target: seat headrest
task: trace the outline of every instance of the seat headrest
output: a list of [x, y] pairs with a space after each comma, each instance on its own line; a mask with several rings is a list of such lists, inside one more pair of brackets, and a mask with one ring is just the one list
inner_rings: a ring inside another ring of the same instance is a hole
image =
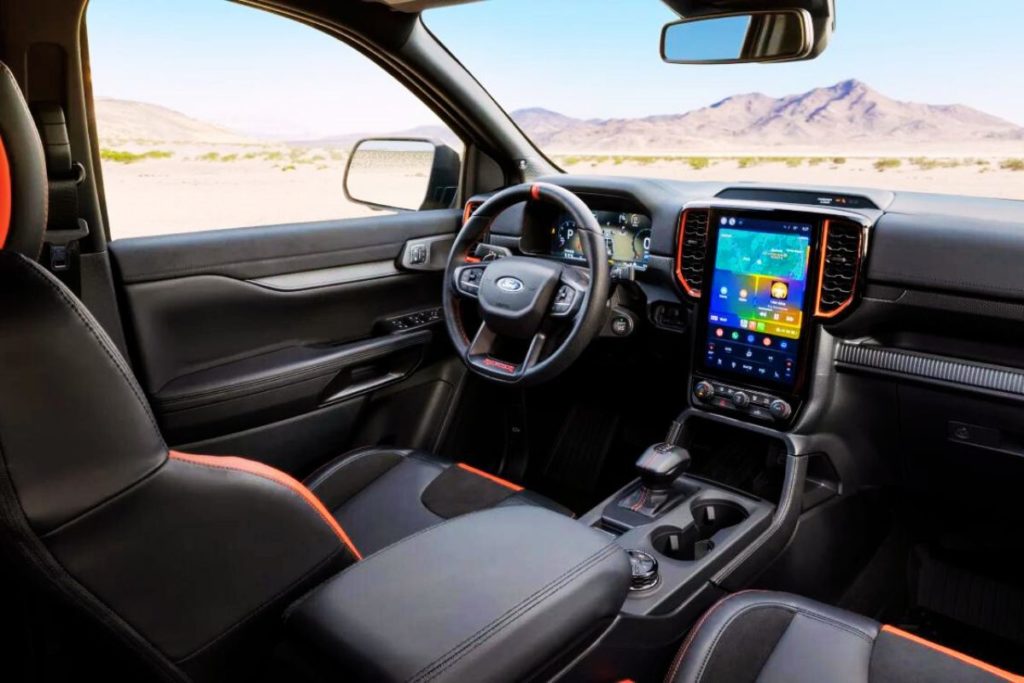
[[0, 249], [18, 252], [34, 260], [39, 257], [47, 222], [48, 201], [46, 168], [42, 144], [32, 116], [13, 74], [7, 66], [0, 62]]

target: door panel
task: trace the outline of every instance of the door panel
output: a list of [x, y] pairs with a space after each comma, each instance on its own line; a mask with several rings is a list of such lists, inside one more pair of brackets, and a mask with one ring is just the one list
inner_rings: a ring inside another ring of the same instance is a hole
[[435, 270], [407, 270], [400, 264], [408, 239], [444, 245], [459, 227], [459, 211], [430, 211], [343, 221], [216, 231], [115, 241], [111, 245], [135, 367], [168, 443], [210, 453], [230, 453], [261, 459], [301, 475], [346, 448], [400, 438], [404, 447], [433, 448], [462, 372], [440, 324], [441, 273]]

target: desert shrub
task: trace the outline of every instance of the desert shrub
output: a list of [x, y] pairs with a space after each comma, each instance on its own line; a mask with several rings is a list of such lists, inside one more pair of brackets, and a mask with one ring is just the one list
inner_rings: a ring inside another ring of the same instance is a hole
[[842, 165], [846, 163], [847, 159], [844, 157], [833, 157], [832, 160], [831, 160], [833, 164], [838, 165]]
[[126, 151], [105, 149], [101, 149], [100, 156], [102, 160], [118, 163], [130, 164], [149, 159], [164, 159], [171, 158], [174, 153], [170, 151], [162, 150], [150, 150], [145, 152], [137, 153]]
[[873, 165], [876, 170], [883, 173], [885, 170], [898, 168], [903, 165], [901, 159], [889, 158], [884, 158], [882, 159], [878, 159]]
[[702, 170], [707, 169], [711, 164], [709, 157], [689, 157], [687, 160], [690, 166], [694, 170]]
[[1019, 158], [1004, 159], [1000, 164], [1000, 168], [1004, 170], [1015, 171], [1024, 171], [1024, 159]]

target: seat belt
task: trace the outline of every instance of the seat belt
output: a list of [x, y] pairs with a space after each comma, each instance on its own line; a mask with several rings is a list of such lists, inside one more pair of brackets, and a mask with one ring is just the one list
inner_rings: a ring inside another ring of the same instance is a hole
[[52, 103], [37, 103], [32, 105], [32, 113], [42, 141], [46, 164], [49, 194], [49, 209], [41, 263], [77, 295], [81, 295], [80, 254], [80, 241], [90, 234], [88, 224], [79, 214], [79, 187], [86, 177], [85, 168], [81, 163], [73, 161], [69, 137], [64, 112], [60, 105]]

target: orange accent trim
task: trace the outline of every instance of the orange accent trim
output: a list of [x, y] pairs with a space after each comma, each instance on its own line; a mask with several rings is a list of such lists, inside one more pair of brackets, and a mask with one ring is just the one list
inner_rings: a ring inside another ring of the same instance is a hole
[[854, 279], [852, 285], [850, 298], [833, 311], [826, 312], [821, 310], [821, 302], [824, 270], [827, 253], [827, 244], [831, 220], [826, 218], [823, 225], [820, 250], [821, 250], [818, 278], [817, 293], [815, 304], [815, 317], [829, 319], [837, 316], [852, 304], [856, 296], [856, 291], [861, 263], [861, 242], [863, 238], [863, 231], [858, 231], [857, 251], [857, 262], [854, 272]]
[[470, 201], [465, 204], [463, 216], [463, 224], [467, 223], [475, 211], [481, 204], [481, 202], [474, 202]]
[[889, 625], [883, 625], [882, 631], [901, 637], [938, 652], [959, 660], [967, 664], [983, 670], [993, 675], [1015, 683], [1024, 683], [1024, 677], [1013, 674], [977, 659], [927, 640], [915, 635]]
[[540, 196], [541, 192], [541, 189], [539, 185], [535, 184], [531, 188], [531, 196], [533, 200], [538, 201], [542, 198]]
[[482, 262], [480, 258], [475, 256], [466, 256], [465, 258], [465, 262], [474, 264]]
[[4, 248], [9, 232], [12, 203], [12, 191], [10, 169], [6, 151], [1, 138], [0, 141], [0, 249]]
[[[680, 215], [677, 236], [676, 273], [677, 280], [681, 285], [688, 296], [699, 299], [701, 296], [701, 291], [692, 288], [687, 282], [682, 271], [682, 262], [685, 233], [686, 218], [691, 209], [687, 209], [682, 211]], [[708, 229], [710, 230], [710, 215]]]
[[461, 462], [456, 465], [462, 469], [477, 475], [517, 492], [523, 491], [524, 488], [509, 481]]
[[343, 528], [324, 506], [322, 502], [304, 485], [284, 472], [259, 462], [232, 456], [212, 456], [189, 454], [173, 451], [169, 451], [169, 458], [214, 468], [244, 472], [270, 480], [289, 489], [300, 496], [320, 516], [357, 560], [364, 559]]

